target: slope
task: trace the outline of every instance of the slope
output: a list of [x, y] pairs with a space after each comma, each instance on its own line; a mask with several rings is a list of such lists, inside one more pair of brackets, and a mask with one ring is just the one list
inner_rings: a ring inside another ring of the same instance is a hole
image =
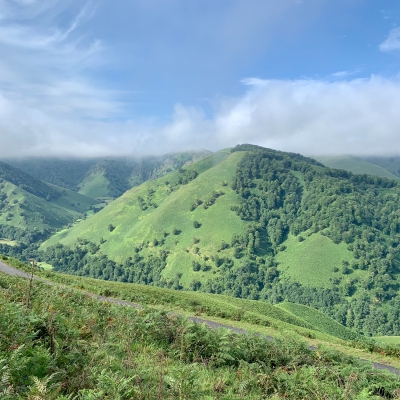
[[94, 200], [68, 190], [44, 183], [13, 167], [0, 162], [0, 237], [13, 240], [28, 242], [42, 238], [53, 229], [62, 227], [77, 218], [93, 204]]
[[[140, 247], [144, 255], [162, 250], [171, 253], [163, 275], [168, 278], [174, 278], [177, 273], [182, 273], [183, 278], [188, 284], [194, 277], [210, 275], [211, 271], [195, 273], [192, 269], [192, 261], [205, 262], [204, 258], [209, 258], [216, 253], [223, 240], [229, 243], [234, 233], [242, 234], [246, 225], [229, 208], [230, 204], [237, 202], [237, 194], [225, 183], [232, 180], [236, 166], [242, 157], [241, 153], [232, 154], [228, 151], [221, 151], [186, 168], [154, 181], [146, 183], [131, 190], [94, 216], [84, 221], [67, 231], [63, 231], [53, 237], [44, 244], [44, 248], [59, 243], [70, 245], [76, 243], [78, 238], [98, 243], [102, 242], [100, 250], [119, 262], [136, 255], [136, 249]], [[203, 205], [212, 198], [213, 192], [220, 194], [213, 205], [206, 209]], [[198, 178], [185, 184], [181, 183], [189, 173], [199, 174]], [[190, 211], [191, 206], [201, 200], [204, 204]], [[199, 227], [194, 227], [194, 220], [200, 223]], [[195, 249], [201, 245], [201, 252]], [[197, 243], [192, 243], [195, 236]]]
[[37, 179], [76, 191], [88, 197], [112, 199], [119, 197], [127, 190], [148, 180], [157, 178], [204, 157], [211, 153], [202, 149], [202, 151], [189, 151], [180, 153], [138, 158], [72, 159], [34, 158], [6, 160], [12, 165], [30, 174]]
[[[322, 348], [313, 353], [302, 341], [290, 339], [271, 341], [259, 336], [234, 334], [225, 330], [211, 330], [203, 325], [191, 323], [187, 320], [149, 309], [141, 312], [131, 308], [107, 305], [76, 291], [35, 283], [34, 295], [28, 303], [25, 298], [29, 282], [17, 277], [10, 277], [0, 274], [0, 309], [3, 317], [0, 321], [2, 336], [0, 355], [2, 373], [1, 394], [3, 399], [64, 398], [105, 398], [126, 400], [134, 398], [167, 399], [259, 399], [273, 396], [281, 398], [321, 398], [320, 393], [328, 398], [342, 398], [344, 388], [351, 388], [351, 396], [355, 398], [381, 397], [381, 393], [395, 397], [399, 380], [395, 377], [375, 370], [354, 358]], [[273, 376], [273, 387], [269, 382]]]
[[384, 167], [372, 162], [353, 156], [319, 156], [314, 158], [318, 160], [318, 161], [331, 168], [347, 170], [355, 174], [367, 174], [369, 175], [392, 179], [398, 179], [397, 174], [393, 173], [389, 170]]
[[389, 171], [395, 175], [400, 177], [400, 157], [398, 156], [370, 156], [366, 157], [363, 157], [364, 160], [368, 162], [381, 167]]
[[315, 309], [303, 305], [287, 302], [279, 304], [277, 307], [288, 312], [297, 318], [302, 320], [313, 326], [317, 330], [345, 340], [355, 340], [360, 339], [360, 335], [338, 323], [338, 322]]

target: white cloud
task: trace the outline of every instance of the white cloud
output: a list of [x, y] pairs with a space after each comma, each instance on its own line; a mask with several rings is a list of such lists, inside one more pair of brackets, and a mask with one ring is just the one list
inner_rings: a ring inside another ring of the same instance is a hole
[[381, 43], [379, 47], [381, 51], [386, 52], [394, 51], [396, 50], [400, 50], [400, 27], [391, 30], [386, 40], [382, 43]]
[[[252, 79], [244, 80], [246, 91], [241, 97], [216, 100], [213, 118], [207, 118], [201, 109], [177, 105], [170, 122], [164, 124], [157, 120], [120, 122], [94, 119], [71, 118], [71, 112], [62, 110], [50, 110], [45, 106], [41, 107], [36, 103], [32, 106], [23, 99], [8, 99], [0, 96], [0, 132], [8, 132], [0, 137], [1, 155], [69, 155], [86, 156], [148, 154], [197, 148], [207, 148], [213, 150], [242, 143], [253, 143], [272, 148], [306, 154], [400, 154], [400, 117], [397, 106], [400, 101], [400, 81], [373, 76], [368, 79], [334, 82], [311, 80], [295, 80], [291, 81]], [[105, 107], [104, 114], [114, 112]]]
[[269, 147], [309, 154], [369, 154], [400, 153], [400, 144], [398, 140], [400, 132], [400, 116], [395, 106], [400, 99], [400, 82], [373, 76], [369, 79], [335, 82], [308, 80], [280, 81], [274, 80], [256, 80], [252, 79], [244, 81], [249, 87], [246, 94], [221, 112], [216, 117], [217, 137], [230, 143], [241, 142], [255, 143]]

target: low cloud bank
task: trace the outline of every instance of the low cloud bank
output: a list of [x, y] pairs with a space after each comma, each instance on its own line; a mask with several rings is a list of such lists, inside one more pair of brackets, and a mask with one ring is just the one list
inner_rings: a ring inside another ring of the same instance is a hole
[[373, 75], [368, 79], [342, 81], [294, 80], [290, 81], [251, 79], [244, 80], [245, 90], [243, 96], [236, 98], [221, 98], [214, 101], [214, 114], [209, 119], [201, 109], [176, 104], [170, 121], [164, 123], [156, 120], [144, 121], [121, 120], [115, 118], [120, 112], [119, 105], [102, 93], [91, 92], [78, 86], [66, 97], [56, 95], [43, 98], [26, 98], [0, 92], [0, 157], [19, 156], [74, 156], [85, 157], [115, 155], [143, 155], [198, 148], [217, 149], [247, 142], [277, 149], [309, 154], [400, 154], [400, 114], [397, 109], [400, 102], [400, 80], [388, 79]]

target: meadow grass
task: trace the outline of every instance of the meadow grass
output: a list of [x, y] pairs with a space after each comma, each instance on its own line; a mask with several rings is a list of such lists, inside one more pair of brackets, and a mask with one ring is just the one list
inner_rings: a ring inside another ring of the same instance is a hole
[[[340, 351], [344, 354], [361, 358], [367, 360], [400, 367], [400, 360], [396, 357], [391, 357], [382, 352], [372, 352], [356, 347], [354, 341], [345, 340], [336, 336], [338, 332], [337, 326], [332, 323], [321, 327], [334, 326], [335, 331], [330, 334], [321, 331], [300, 315], [295, 315], [278, 305], [274, 306], [265, 302], [233, 298], [226, 296], [195, 292], [177, 291], [150, 286], [126, 283], [112, 282], [51, 272], [38, 270], [35, 274], [55, 283], [67, 286], [73, 289], [138, 303], [156, 310], [174, 312], [187, 316], [195, 316], [226, 325], [246, 330], [252, 333], [267, 335], [278, 338], [288, 338], [292, 337], [303, 340], [309, 345]], [[8, 264], [29, 272], [30, 267], [12, 258], [2, 257]], [[329, 322], [329, 317], [324, 316], [325, 320]], [[303, 306], [298, 306], [304, 310]]]
[[[341, 269], [342, 265], [342, 261], [350, 261], [352, 258], [352, 253], [347, 249], [347, 245], [343, 242], [336, 244], [329, 238], [317, 233], [310, 236], [302, 235], [306, 239], [300, 242], [297, 237], [290, 235], [284, 244], [287, 248], [286, 250], [277, 254], [276, 259], [279, 264], [278, 268], [282, 275], [282, 279], [290, 279], [298, 282], [304, 285], [318, 287], [327, 287], [331, 286], [330, 279], [335, 276], [334, 271], [335, 267]], [[357, 270], [357, 275], [361, 272]]]
[[377, 336], [373, 339], [377, 341], [385, 344], [400, 345], [400, 336]]

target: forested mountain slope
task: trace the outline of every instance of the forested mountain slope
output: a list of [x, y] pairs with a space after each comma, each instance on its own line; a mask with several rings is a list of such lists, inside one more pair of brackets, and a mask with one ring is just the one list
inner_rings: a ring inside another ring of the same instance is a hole
[[149, 156], [141, 158], [127, 158], [63, 159], [41, 158], [19, 159], [7, 160], [7, 162], [41, 180], [62, 187], [67, 188], [92, 198], [117, 198], [127, 190], [148, 180], [156, 178], [181, 167], [186, 164], [200, 159], [211, 152], [205, 151], [192, 151], [173, 154], [168, 154], [161, 156]]
[[326, 168], [314, 160], [297, 154], [286, 153], [243, 144], [231, 150], [224, 150], [171, 174], [133, 189], [94, 216], [69, 229], [59, 233], [45, 243], [46, 254], [42, 256], [58, 270], [100, 278], [165, 286], [177, 289], [185, 288], [254, 299], [267, 299], [273, 302], [288, 301], [312, 306], [335, 318], [339, 322], [364, 334], [396, 334], [400, 333], [399, 316], [399, 289], [400, 189], [397, 181]]

